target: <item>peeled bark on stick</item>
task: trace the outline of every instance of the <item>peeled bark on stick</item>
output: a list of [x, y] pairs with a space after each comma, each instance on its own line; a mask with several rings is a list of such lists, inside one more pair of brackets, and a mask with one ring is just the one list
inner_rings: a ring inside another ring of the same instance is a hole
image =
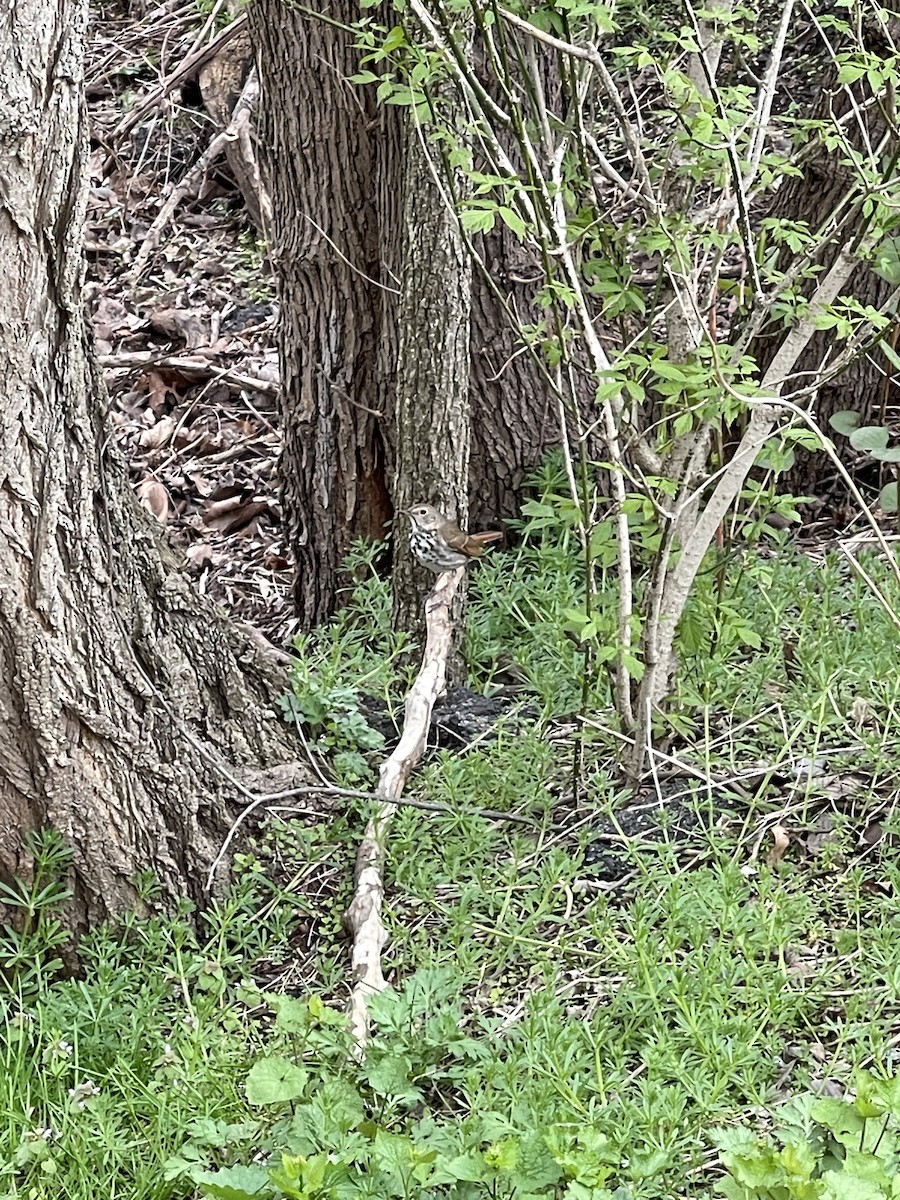
[[434, 703], [445, 690], [448, 658], [453, 644], [451, 605], [464, 576], [465, 567], [440, 575], [426, 601], [426, 644], [421, 668], [407, 697], [403, 730], [398, 745], [382, 766], [376, 794], [383, 802], [369, 821], [357, 855], [354, 898], [345, 916], [345, 924], [353, 936], [352, 969], [354, 982], [350, 1010], [350, 1024], [359, 1054], [363, 1055], [368, 1039], [369, 1022], [367, 997], [386, 988], [381, 963], [381, 951], [389, 938], [381, 919], [384, 890], [383, 870], [389, 826], [407, 779], [424, 752]]

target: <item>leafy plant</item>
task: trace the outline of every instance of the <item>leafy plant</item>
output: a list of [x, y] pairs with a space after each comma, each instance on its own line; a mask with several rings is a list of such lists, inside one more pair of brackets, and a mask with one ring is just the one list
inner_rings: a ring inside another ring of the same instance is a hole
[[[843, 11], [814, 19], [821, 68], [832, 67], [854, 113], [866, 113], [857, 148], [834, 115], [812, 118], [778, 95], [791, 8], [775, 21], [739, 5], [638, 12], [636, 6], [552, 5], [514, 11], [471, 0], [460, 8], [437, 0], [412, 0], [390, 26], [380, 25], [371, 3], [356, 28], [362, 68], [354, 81], [374, 88], [378, 101], [408, 107], [445, 177], [453, 183], [460, 227], [480, 262], [476, 235], [503, 225], [536, 265], [535, 318], [516, 327], [523, 352], [534, 356], [559, 403], [566, 479], [553, 502], [529, 510], [530, 519], [562, 526], [579, 551], [579, 592], [565, 619], [582, 652], [576, 667], [585, 716], [599, 679], [609, 678], [621, 731], [632, 740], [626, 773], [639, 778], [655, 721], [675, 690], [677, 628], [737, 501], [793, 519], [791, 501], [756, 485], [755, 469], [784, 470], [796, 445], [817, 446], [819, 437], [793, 399], [837, 373], [891, 327], [893, 299], [879, 311], [845, 294], [859, 262], [894, 271], [898, 183], [892, 151], [872, 158], [864, 149], [896, 134], [896, 122], [883, 98], [896, 90], [897, 56], [877, 56], [859, 37], [859, 23]], [[776, 216], [755, 216], [766, 194], [787, 176], [799, 174], [794, 145], [827, 161], [843, 185], [815, 229]], [[826, 372], [816, 381], [796, 372], [800, 357], [817, 331], [828, 329], [835, 344]], [[763, 373], [749, 352], [762, 336], [778, 349]], [[765, 43], [773, 52], [762, 75], [748, 66]], [[745, 275], [735, 283], [732, 263], [746, 263]], [[631, 84], [641, 73], [640, 103]], [[485, 52], [472, 54], [470, 36]]]
[[[860, 413], [852, 410], [845, 410], [834, 414], [828, 419], [831, 427], [848, 438], [854, 449], [869, 455], [878, 462], [894, 465], [895, 479], [882, 487], [879, 496], [879, 505], [885, 513], [897, 513], [900, 509], [898, 498], [898, 480], [900, 476], [900, 445], [889, 446], [891, 431], [886, 425], [863, 425]], [[894, 354], [899, 367], [900, 357]]]
[[9, 884], [0, 882], [0, 903], [19, 914], [16, 924], [4, 924], [0, 930], [0, 972], [10, 990], [29, 996], [57, 973], [63, 965], [56, 951], [68, 942], [70, 935], [58, 916], [71, 894], [63, 881], [72, 860], [72, 852], [57, 830], [48, 828], [24, 834], [23, 841], [25, 850], [31, 856], [32, 869], [30, 882], [18, 877]]
[[293, 691], [279, 700], [285, 719], [297, 722], [309, 735], [316, 749], [327, 758], [339, 779], [351, 783], [368, 780], [374, 774], [369, 755], [382, 751], [385, 736], [370, 725], [361, 706], [365, 696], [375, 696], [388, 719], [405, 675], [399, 664], [405, 655], [409, 638], [392, 628], [390, 591], [386, 582], [377, 577], [373, 564], [384, 548], [377, 544], [355, 547], [346, 564], [348, 571], [367, 574], [353, 589], [350, 603], [326, 625], [294, 639], [295, 658], [291, 673]]
[[802, 1096], [774, 1112], [775, 1130], [762, 1137], [743, 1127], [714, 1130], [713, 1139], [729, 1175], [717, 1185], [717, 1191], [729, 1200], [873, 1200], [896, 1197], [900, 1166], [900, 1139], [896, 1130], [900, 1111], [900, 1078], [880, 1078], [861, 1070], [855, 1077], [855, 1096], [845, 1098]]

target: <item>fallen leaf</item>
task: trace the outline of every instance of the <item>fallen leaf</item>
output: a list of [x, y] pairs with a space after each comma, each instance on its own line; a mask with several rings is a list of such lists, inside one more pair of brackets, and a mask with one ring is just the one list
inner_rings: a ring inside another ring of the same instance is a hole
[[142, 432], [139, 440], [142, 447], [152, 450], [160, 449], [168, 443], [176, 427], [176, 422], [172, 417], [166, 416], [161, 419], [154, 425]]
[[831, 813], [824, 811], [817, 816], [813, 831], [804, 839], [807, 850], [814, 855], [819, 854], [825, 846], [836, 840], [837, 836], [834, 831]]
[[880, 821], [876, 820], [869, 824], [862, 830], [859, 840], [859, 844], [868, 847], [872, 847], [878, 844], [883, 840], [885, 835], [883, 827]]
[[170, 395], [174, 395], [163, 376], [159, 372], [151, 371], [146, 377], [149, 404], [155, 415], [159, 414], [163, 409]]
[[116, 336], [131, 332], [143, 323], [140, 319], [130, 312], [122, 302], [107, 295], [101, 295], [93, 310], [92, 317], [96, 335], [105, 342], [112, 343], [116, 340]]
[[239, 484], [232, 483], [220, 484], [208, 494], [209, 503], [208, 508], [215, 502], [241, 496], [245, 489]]
[[[248, 526], [255, 517], [268, 509], [268, 503], [264, 501], [250, 501], [245, 503], [239, 502], [223, 501], [216, 505], [210, 506], [204, 516], [205, 521], [208, 526], [223, 534], [229, 534]], [[221, 510], [215, 515], [210, 516], [210, 510], [214, 508]], [[229, 506], [228, 510], [222, 511], [225, 505]]]
[[167, 523], [170, 512], [170, 504], [168, 492], [162, 483], [149, 477], [139, 485], [136, 491], [137, 496], [142, 506], [150, 512], [163, 524]]
[[776, 866], [781, 862], [790, 843], [790, 837], [786, 830], [782, 825], [779, 824], [772, 827], [771, 832], [774, 844], [766, 856], [766, 863], [770, 866]]
[[184, 474], [191, 483], [197, 495], [201, 498], [208, 498], [212, 491], [212, 485], [204, 474], [200, 472], [186, 468]]
[[217, 564], [224, 557], [212, 548], [208, 543], [198, 542], [189, 547], [186, 552], [187, 559], [195, 566], [201, 569]]
[[207, 345], [209, 341], [208, 325], [193, 311], [185, 309], [175, 309], [173, 318], [174, 324], [178, 332], [183, 337], [188, 350]]
[[797, 948], [790, 945], [786, 945], [783, 952], [786, 965], [790, 974], [806, 978], [811, 976], [815, 973], [818, 961], [818, 954], [814, 948], [805, 946]]

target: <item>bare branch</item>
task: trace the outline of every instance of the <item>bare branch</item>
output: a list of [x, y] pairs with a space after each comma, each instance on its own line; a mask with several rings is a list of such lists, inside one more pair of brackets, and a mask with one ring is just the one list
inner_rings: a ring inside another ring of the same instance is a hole
[[357, 856], [354, 897], [345, 916], [345, 924], [353, 935], [351, 959], [354, 984], [350, 1003], [350, 1022], [358, 1055], [363, 1056], [368, 1039], [369, 1020], [367, 1005], [368, 996], [387, 987], [381, 965], [381, 951], [388, 938], [381, 917], [384, 890], [383, 869], [389, 825], [408, 777], [424, 750], [434, 702], [445, 689], [446, 668], [452, 640], [450, 613], [451, 602], [463, 579], [465, 567], [440, 575], [426, 602], [426, 644], [421, 668], [407, 697], [403, 730], [398, 745], [382, 766], [376, 795], [383, 803], [368, 823]]

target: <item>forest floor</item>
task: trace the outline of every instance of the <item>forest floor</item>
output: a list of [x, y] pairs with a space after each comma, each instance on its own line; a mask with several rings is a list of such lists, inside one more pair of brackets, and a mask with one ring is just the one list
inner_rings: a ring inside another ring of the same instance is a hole
[[159, 215], [221, 130], [211, 115], [236, 99], [226, 91], [245, 67], [248, 45], [239, 20], [219, 30], [221, 52], [177, 81], [184, 62], [209, 40], [210, 27], [199, 23], [197, 6], [160, 10], [142, 22], [111, 16], [102, 21], [87, 66], [92, 135], [87, 232], [88, 279], [86, 295], [120, 446], [130, 465], [132, 482], [139, 499], [166, 525], [201, 590], [283, 648], [296, 632], [289, 601], [290, 573], [281, 537], [276, 471], [280, 442], [276, 402], [279, 377], [275, 339], [276, 297], [263, 243], [223, 157], [216, 157], [161, 225]]
[[[561, 483], [549, 464], [535, 484], [549, 518], [472, 575], [467, 649], [471, 690], [496, 705], [482, 725], [445, 733], [415, 777], [410, 794], [434, 811], [400, 807], [393, 821], [386, 872], [387, 992], [373, 999], [374, 1037], [364, 1063], [352, 1054], [343, 1011], [351, 982], [342, 916], [352, 893], [355, 850], [370, 807], [362, 799], [328, 822], [285, 808], [237, 858], [233, 893], [201, 916], [156, 912], [150, 883], [142, 915], [130, 914], [84, 940], [80, 978], [61, 978], [56, 957], [59, 849], [48, 843], [30, 904], [33, 955], [25, 960], [9, 930], [0, 939], [8, 992], [0, 1007], [0, 1200], [113, 1197], [131, 1200], [368, 1197], [668, 1200], [723, 1194], [731, 1199], [895, 1196], [900, 1160], [898, 889], [900, 706], [897, 622], [841, 555], [771, 535], [762, 547], [735, 548], [719, 571], [702, 576], [682, 627], [680, 695], [646, 790], [626, 796], [617, 782], [616, 747], [605, 683], [564, 629], [580, 569], [555, 498]], [[294, 637], [277, 499], [275, 299], [261, 244], [228, 177], [212, 172], [196, 199], [183, 201], [137, 279], [133, 267], [166, 189], [200, 157], [214, 131], [193, 81], [149, 107], [135, 133], [115, 133], [136, 97], [176, 70], [198, 38], [195, 6], [130, 25], [102, 22], [89, 71], [94, 126], [88, 296], [120, 441], [139, 498], [167, 524], [200, 588], [283, 647]], [[297, 639], [292, 701], [318, 767], [346, 785], [371, 788], [410, 679], [385, 583], [364, 569], [351, 603], [328, 627]], [[875, 555], [867, 568], [889, 598], [892, 579]]]

